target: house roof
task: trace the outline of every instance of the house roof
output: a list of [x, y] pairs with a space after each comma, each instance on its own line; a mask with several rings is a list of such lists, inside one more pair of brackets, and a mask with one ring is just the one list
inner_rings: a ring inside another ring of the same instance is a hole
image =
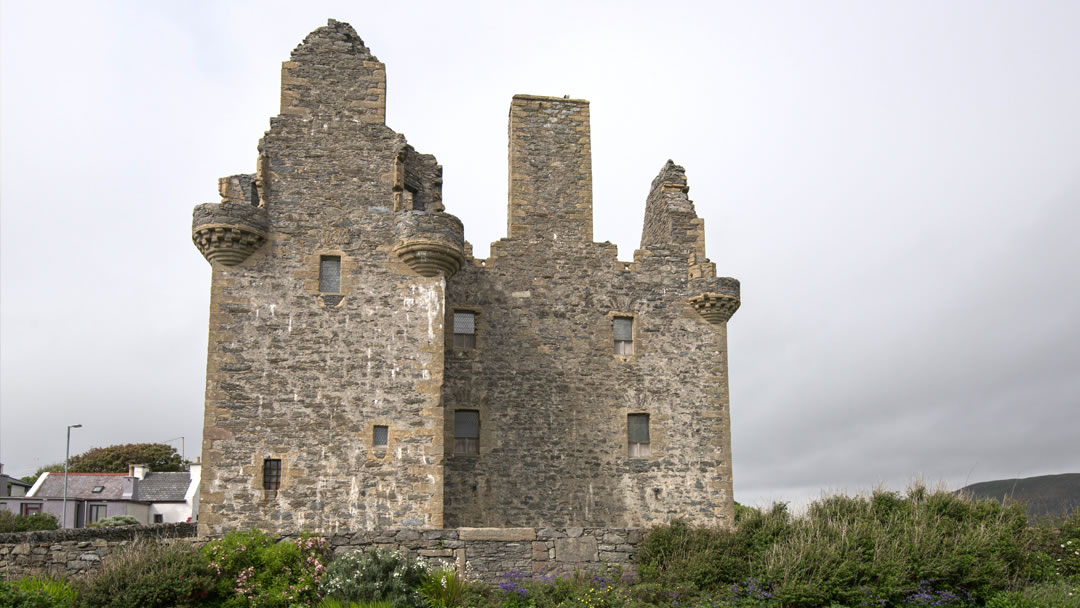
[[[107, 500], [123, 500], [123, 493], [125, 473], [68, 473], [67, 495], [68, 499]], [[64, 494], [64, 473], [49, 473], [34, 494], [34, 498], [62, 498]], [[103, 488], [98, 492], [92, 492], [97, 487]]]
[[24, 482], [21, 479], [15, 478], [5, 474], [0, 474], [0, 483], [10, 483], [14, 485], [22, 486], [28, 489], [33, 486], [32, 484]]
[[172, 472], [148, 473], [137, 485], [137, 499], [146, 502], [166, 502], [173, 501], [184, 502], [191, 479], [190, 472]]

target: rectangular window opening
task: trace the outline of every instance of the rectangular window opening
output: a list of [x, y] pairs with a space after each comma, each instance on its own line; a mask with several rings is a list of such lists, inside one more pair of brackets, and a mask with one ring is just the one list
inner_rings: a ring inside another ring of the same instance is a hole
[[479, 455], [479, 412], [475, 410], [456, 410], [454, 418], [454, 454], [465, 455]]
[[384, 448], [388, 446], [388, 426], [382, 425], [375, 425], [373, 432], [373, 447], [382, 447]]
[[41, 512], [42, 508], [42, 504], [38, 503], [33, 504], [27, 503], [23, 503], [21, 506], [21, 515], [28, 516], [36, 514]]
[[263, 486], [264, 490], [276, 490], [280, 489], [281, 481], [281, 459], [265, 459], [263, 470]]
[[453, 318], [453, 332], [454, 348], [460, 350], [471, 350], [475, 348], [476, 342], [476, 313], [467, 311], [455, 311]]
[[153, 519], [154, 519], [154, 523], [164, 523], [164, 518], [163, 514], [154, 514]]
[[89, 505], [89, 518], [88, 523], [95, 523], [106, 518], [107, 516], [107, 505]]
[[616, 355], [633, 355], [633, 317], [614, 317], [613, 322], [614, 346], [614, 351]]
[[628, 438], [628, 454], [631, 459], [635, 459], [648, 458], [651, 453], [650, 446], [649, 423], [649, 414], [628, 414], [627, 420]]
[[320, 292], [325, 293], [340, 293], [340, 264], [341, 260], [340, 256], [320, 256], [319, 288]]

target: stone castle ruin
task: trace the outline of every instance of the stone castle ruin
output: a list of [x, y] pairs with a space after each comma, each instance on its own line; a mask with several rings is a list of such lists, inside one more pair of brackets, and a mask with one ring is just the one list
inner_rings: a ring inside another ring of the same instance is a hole
[[349, 25], [331, 20], [298, 45], [282, 69], [281, 110], [260, 142], [256, 173], [220, 179], [221, 203], [201, 204], [194, 209], [193, 240], [212, 268], [199, 534], [251, 527], [280, 532], [474, 527], [583, 526], [638, 528], [679, 518], [695, 524], [727, 524], [733, 517], [726, 323], [739, 305], [739, 282], [716, 276], [682, 168], [669, 161], [653, 181], [647, 199], [641, 243], [632, 261], [618, 261], [615, 244], [593, 242], [589, 103], [583, 100], [516, 95], [510, 106], [508, 231], [483, 260], [473, 257], [461, 222], [443, 209], [441, 165], [385, 125], [386, 70]]

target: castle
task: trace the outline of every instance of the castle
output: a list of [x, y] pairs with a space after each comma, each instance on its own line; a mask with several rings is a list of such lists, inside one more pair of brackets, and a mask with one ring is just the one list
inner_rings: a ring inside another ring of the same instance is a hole
[[516, 95], [509, 114], [509, 196], [507, 237], [492, 244], [488, 259], [475, 259], [459, 219], [445, 212], [441, 195], [442, 169], [433, 156], [420, 153], [385, 125], [386, 70], [349, 25], [331, 20], [298, 45], [282, 68], [281, 111], [259, 143], [256, 172], [220, 179], [221, 201], [195, 207], [192, 239], [212, 267], [199, 533], [212, 535], [243, 526], [285, 532], [471, 527], [574, 526], [642, 527], [679, 518], [695, 524], [724, 524], [733, 521], [726, 323], [739, 305], [739, 282], [716, 276], [682, 168], [668, 161], [648, 192], [641, 243], [632, 262], [617, 260], [614, 244], [593, 242], [589, 103], [584, 100]]

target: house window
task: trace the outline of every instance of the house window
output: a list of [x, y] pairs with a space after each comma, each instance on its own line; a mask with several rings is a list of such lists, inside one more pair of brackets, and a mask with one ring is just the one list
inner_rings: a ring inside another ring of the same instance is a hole
[[380, 425], [375, 425], [373, 432], [373, 447], [382, 447], [384, 448], [388, 446], [388, 426]]
[[479, 455], [479, 412], [475, 410], [456, 410], [454, 418], [454, 454], [463, 455]]
[[263, 486], [264, 490], [276, 490], [280, 489], [281, 481], [281, 459], [265, 459], [263, 470]]
[[153, 518], [153, 522], [156, 523], [164, 523], [164, 518], [163, 514], [154, 514]]
[[614, 317], [613, 322], [614, 346], [614, 353], [617, 355], [633, 355], [633, 318], [629, 317]]
[[649, 414], [628, 414], [627, 420], [628, 436], [628, 454], [631, 459], [635, 459], [648, 458], [650, 455]]
[[453, 319], [453, 330], [454, 348], [460, 350], [470, 350], [475, 348], [475, 323], [476, 313], [465, 311], [455, 311]]
[[102, 493], [104, 489], [104, 486], [96, 486], [92, 488], [92, 493]]
[[327, 293], [340, 293], [340, 264], [341, 260], [340, 256], [320, 256], [319, 288], [320, 292]]
[[42, 507], [42, 503], [23, 503], [20, 507], [20, 514], [24, 516], [28, 516], [36, 514], [41, 512]]
[[102, 504], [89, 505], [89, 519], [87, 523], [95, 523], [106, 518], [107, 516], [107, 506]]

